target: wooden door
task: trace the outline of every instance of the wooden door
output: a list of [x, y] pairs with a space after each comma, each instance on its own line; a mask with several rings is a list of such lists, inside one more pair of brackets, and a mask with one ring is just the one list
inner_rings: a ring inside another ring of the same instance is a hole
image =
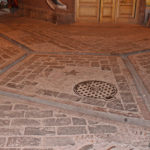
[[117, 13], [118, 11], [117, 16], [118, 17], [116, 17], [119, 22], [129, 22], [127, 23], [134, 21], [135, 15], [136, 1], [137, 0], [118, 0], [118, 8]]
[[98, 0], [77, 0], [77, 6], [76, 4], [77, 9], [75, 10], [77, 10], [76, 19], [77, 22], [83, 22], [81, 21], [86, 22], [84, 21], [89, 22], [99, 22], [99, 13], [100, 1]]
[[117, 6], [115, 4], [116, 0], [101, 0], [101, 5], [100, 18], [100, 22], [115, 22], [115, 8], [116, 10], [115, 6]]
[[76, 11], [77, 9], [76, 17], [76, 21], [79, 22], [95, 22], [106, 23], [104, 22], [114, 23], [121, 22], [132, 23], [135, 21], [135, 17], [136, 11], [135, 13], [136, 5], [136, 1], [138, 0], [77, 0]]

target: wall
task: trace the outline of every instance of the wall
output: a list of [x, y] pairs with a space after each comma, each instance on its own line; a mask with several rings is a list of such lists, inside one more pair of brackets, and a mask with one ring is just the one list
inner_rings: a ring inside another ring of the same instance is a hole
[[25, 16], [33, 18], [45, 20], [50, 21], [56, 23], [73, 23], [75, 19], [74, 20], [75, 8], [74, 0], [63, 0], [64, 4], [66, 4], [68, 8], [67, 11], [57, 9], [54, 11], [50, 9], [45, 0], [20, 0], [19, 3], [19, 8], [20, 8], [18, 12], [17, 13], [18, 15]]
[[[52, 11], [47, 4], [45, 0], [19, 0], [19, 6], [20, 8], [18, 12], [17, 13], [18, 15], [25, 16], [33, 18], [45, 20], [53, 22], [59, 24], [65, 24], [74, 23], [75, 21], [75, 1], [77, 0], [62, 0], [68, 7], [67, 11], [60, 10]], [[144, 22], [145, 10], [145, 0], [137, 0], [138, 2], [138, 8], [136, 12], [136, 22], [141, 24]]]

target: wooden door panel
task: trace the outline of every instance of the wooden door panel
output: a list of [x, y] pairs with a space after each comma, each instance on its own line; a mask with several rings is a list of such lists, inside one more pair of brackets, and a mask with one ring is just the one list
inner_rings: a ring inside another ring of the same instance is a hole
[[77, 9], [76, 20], [79, 21], [94, 22], [98, 22], [100, 21], [101, 23], [108, 22], [114, 23], [115, 22], [134, 22], [135, 15], [135, 11], [136, 1], [138, 0], [77, 0]]
[[135, 9], [135, 0], [119, 0], [118, 13], [118, 17], [121, 18], [130, 18], [134, 17]]
[[96, 3], [98, 1], [96, 0], [79, 0], [79, 3]]
[[114, 17], [115, 13], [114, 15], [115, 9], [115, 0], [101, 0], [101, 8], [100, 21], [103, 22], [114, 22]]
[[77, 3], [77, 18], [76, 16], [77, 21], [81, 21], [92, 22], [98, 22], [99, 20], [99, 0], [78, 0]]
[[82, 6], [84, 7], [80, 7], [79, 10], [80, 14], [79, 12], [79, 17], [91, 17], [96, 18], [97, 14], [97, 9], [96, 11], [95, 7], [89, 6], [90, 7]]
[[103, 17], [112, 17], [112, 14], [113, 12], [111, 7], [105, 7], [105, 9], [103, 9]]
[[131, 17], [132, 13], [132, 6], [120, 6], [120, 15], [130, 15]]

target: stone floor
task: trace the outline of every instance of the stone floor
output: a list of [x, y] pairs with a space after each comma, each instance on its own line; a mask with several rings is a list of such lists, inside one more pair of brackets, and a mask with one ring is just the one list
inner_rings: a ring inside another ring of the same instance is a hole
[[99, 118], [95, 118], [88, 116], [84, 115], [80, 115], [70, 114], [69, 112], [52, 107], [44, 105], [40, 105], [35, 103], [20, 100], [20, 99], [9, 98], [6, 96], [0, 96], [1, 101], [0, 108], [0, 150], [149, 150], [150, 130], [146, 128], [125, 124], [103, 120]]
[[150, 68], [150, 29], [136, 25], [79, 25], [56, 25], [46, 22], [24, 18], [10, 17], [0, 17], [0, 146], [2, 150], [150, 150], [150, 84], [149, 80]]

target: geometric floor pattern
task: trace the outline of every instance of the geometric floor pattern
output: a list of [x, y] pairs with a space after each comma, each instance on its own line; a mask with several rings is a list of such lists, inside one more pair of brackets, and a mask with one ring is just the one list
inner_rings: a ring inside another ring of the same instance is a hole
[[[41, 96], [46, 99], [53, 98], [60, 98], [69, 103], [76, 103], [84, 107], [88, 106], [92, 109], [101, 109], [106, 112], [110, 111], [116, 113], [123, 114], [126, 116], [143, 117], [137, 104], [136, 100], [138, 97], [134, 88], [130, 86], [132, 83], [127, 71], [123, 73], [125, 67], [123, 63], [119, 57], [93, 56], [91, 58], [87, 58], [90, 56], [83, 56], [80, 58], [74, 55], [73, 56], [67, 55], [62, 56], [60, 55], [35, 55], [33, 54], [17, 65], [2, 75], [0, 81], [1, 89], [6, 89], [9, 91], [13, 91], [17, 93], [34, 95], [37, 97]], [[96, 99], [84, 97], [76, 95], [73, 91], [73, 87], [78, 83], [87, 80], [102, 80], [113, 84], [117, 87], [118, 91], [116, 95], [107, 99], [101, 98]], [[95, 74], [90, 74], [93, 72]]]
[[[148, 150], [150, 146], [149, 140], [150, 136], [149, 130], [150, 126], [150, 84], [149, 80], [150, 68], [150, 36], [148, 33], [149, 29], [136, 25], [105, 25], [86, 26], [82, 25], [67, 25], [57, 26], [50, 23], [41, 21], [24, 18], [11, 17], [5, 18], [1, 17], [0, 30], [0, 109], [0, 145], [3, 150], [64, 150], [62, 149], [76, 150]], [[139, 93], [140, 89], [145, 92], [143, 94]], [[130, 123], [124, 125], [118, 122]], [[144, 144], [140, 144], [142, 140]], [[44, 103], [49, 105], [48, 107]]]

